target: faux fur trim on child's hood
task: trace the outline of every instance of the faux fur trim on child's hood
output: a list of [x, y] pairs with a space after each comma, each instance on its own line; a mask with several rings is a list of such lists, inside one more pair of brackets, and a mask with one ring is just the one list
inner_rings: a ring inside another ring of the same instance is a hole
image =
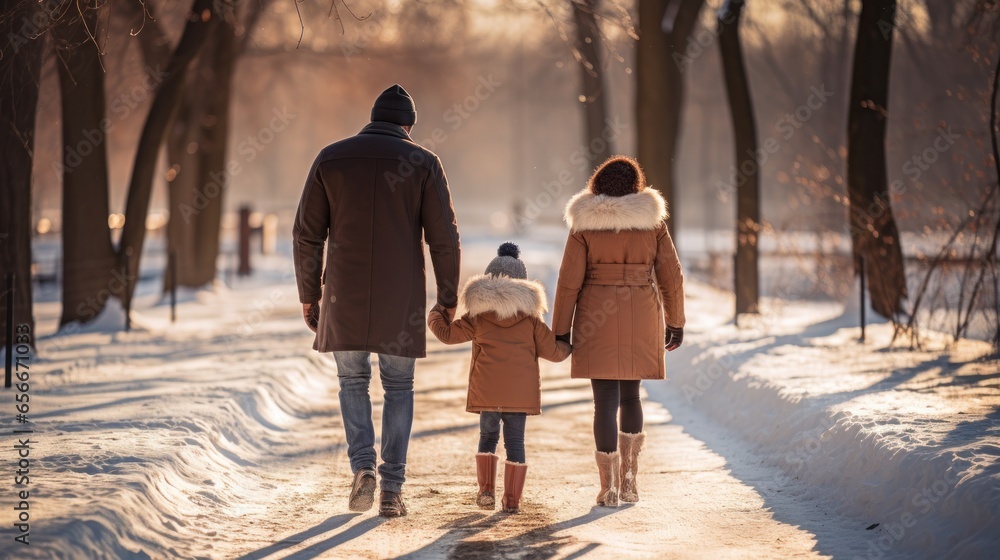
[[593, 231], [650, 230], [655, 229], [668, 217], [667, 206], [665, 201], [658, 191], [651, 188], [646, 188], [636, 193], [617, 197], [595, 194], [586, 188], [572, 197], [566, 207], [564, 218], [571, 231]]
[[493, 311], [499, 319], [507, 319], [520, 314], [542, 316], [548, 308], [544, 287], [536, 281], [515, 279], [505, 276], [479, 275], [471, 278], [466, 282], [459, 295], [459, 305], [468, 311], [470, 317]]

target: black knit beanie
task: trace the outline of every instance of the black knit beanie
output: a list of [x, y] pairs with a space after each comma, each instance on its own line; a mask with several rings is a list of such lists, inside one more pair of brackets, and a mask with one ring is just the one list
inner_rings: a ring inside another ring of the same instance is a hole
[[393, 123], [402, 126], [411, 126], [415, 124], [417, 116], [414, 103], [410, 95], [402, 86], [396, 84], [383, 91], [375, 101], [371, 114], [371, 121], [380, 121]]

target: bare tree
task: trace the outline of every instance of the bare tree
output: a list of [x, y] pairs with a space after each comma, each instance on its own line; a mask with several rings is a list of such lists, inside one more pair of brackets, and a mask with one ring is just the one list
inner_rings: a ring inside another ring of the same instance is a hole
[[[210, 0], [194, 0], [190, 17], [180, 40], [172, 55], [166, 69], [166, 74], [155, 96], [140, 137], [133, 166], [126, 207], [126, 220], [123, 228], [118, 255], [118, 267], [128, 278], [136, 278], [146, 231], [146, 225], [156, 165], [160, 148], [166, 138], [181, 100], [188, 70], [192, 62], [209, 37], [220, 25], [221, 15], [212, 11], [214, 2]], [[126, 303], [130, 302], [136, 282], [130, 282], [122, 298]]]
[[[6, 290], [6, 274], [12, 272], [16, 275], [13, 319], [15, 324], [27, 324], [34, 331], [32, 307], [31, 258], [31, 176], [34, 146], [35, 125], [42, 51], [44, 46], [44, 35], [33, 37], [21, 36], [21, 24], [32, 20], [37, 12], [37, 5], [31, 2], [19, 2], [0, 19], [0, 35], [8, 40], [8, 47], [0, 51], [0, 149], [4, 162], [0, 169], [0, 184], [4, 187], [0, 193], [0, 270], [0, 293]], [[0, 334], [7, 329], [7, 297], [0, 297]], [[21, 37], [16, 43], [14, 37]]]
[[902, 304], [907, 292], [901, 243], [888, 192], [885, 139], [888, 114], [888, 92], [896, 1], [892, 0], [862, 0], [854, 57], [848, 120], [848, 147], [847, 178], [850, 207], [850, 223], [855, 273], [860, 274], [863, 258], [867, 265], [865, 269], [872, 305], [875, 311], [888, 318], [895, 318], [902, 310]]
[[607, 103], [607, 89], [600, 55], [602, 39], [596, 16], [597, 0], [571, 0], [571, 4], [577, 39], [574, 54], [580, 65], [581, 73], [581, 100], [584, 113], [584, 138], [591, 170], [613, 153], [611, 138], [604, 138], [608, 118]]
[[[678, 141], [681, 131], [681, 113], [684, 102], [684, 62], [687, 43], [694, 29], [705, 0], [639, 0], [639, 37], [636, 56], [636, 102], [637, 156], [651, 185], [662, 193], [673, 209], [677, 208], [674, 185]], [[668, 225], [671, 235], [676, 239], [675, 220], [669, 220]]]
[[94, 36], [98, 26], [98, 10], [87, 5], [78, 13], [71, 9], [76, 3], [67, 1], [63, 7], [66, 12], [53, 29], [58, 57], [57, 65], [59, 77], [62, 118], [63, 153], [62, 172], [63, 185], [62, 210], [62, 277], [63, 283], [61, 325], [74, 321], [86, 322], [95, 318], [112, 295], [120, 296], [125, 283], [121, 276], [113, 277], [116, 256], [108, 227], [109, 206], [108, 191], [109, 178], [106, 135], [104, 75], [101, 50]]
[[736, 295], [736, 316], [747, 313], [757, 313], [759, 309], [758, 245], [760, 232], [760, 163], [757, 158], [757, 132], [752, 103], [739, 34], [739, 21], [744, 4], [743, 0], [726, 0], [718, 14], [719, 45], [735, 140], [736, 175], [733, 179], [737, 198], [737, 237], [734, 286]]
[[212, 12], [213, 0], [194, 0], [181, 40], [171, 56], [142, 131], [134, 162], [122, 234], [117, 251], [113, 246], [107, 221], [109, 213], [108, 193], [109, 181], [105, 137], [105, 99], [100, 47], [94, 35], [97, 25], [97, 8], [82, 8], [77, 16], [64, 16], [56, 26], [62, 61], [59, 67], [65, 153], [63, 165], [63, 307], [60, 325], [75, 321], [87, 322], [95, 318], [104, 308], [109, 297], [120, 297], [127, 305], [134, 290], [146, 225], [154, 172], [159, 150], [177, 107], [188, 66], [220, 19]]
[[[216, 275], [224, 192], [229, 181], [226, 163], [232, 83], [239, 46], [234, 12], [222, 19], [218, 32], [208, 40], [207, 47], [195, 62], [181, 101], [177, 119], [167, 141], [170, 217], [167, 233], [168, 251], [175, 256], [177, 280], [180, 286], [199, 287], [211, 283]], [[164, 277], [164, 290], [170, 289], [173, 279], [169, 273]]]

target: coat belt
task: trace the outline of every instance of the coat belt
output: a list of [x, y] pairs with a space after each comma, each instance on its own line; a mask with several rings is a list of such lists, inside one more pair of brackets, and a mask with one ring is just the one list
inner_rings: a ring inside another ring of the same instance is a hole
[[652, 270], [651, 265], [643, 264], [595, 263], [588, 266], [585, 278], [585, 284], [592, 285], [621, 286], [636, 286], [649, 285], [652, 281]]

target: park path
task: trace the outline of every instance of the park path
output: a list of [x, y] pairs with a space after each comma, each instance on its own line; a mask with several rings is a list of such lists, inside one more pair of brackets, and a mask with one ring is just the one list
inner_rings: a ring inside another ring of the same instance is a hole
[[[803, 496], [808, 493], [682, 401], [656, 390], [660, 402], [645, 400], [647, 447], [640, 466], [641, 502], [616, 509], [594, 508], [597, 477], [593, 456], [589, 383], [569, 378], [569, 363], [542, 363], [543, 416], [529, 418], [527, 435], [528, 475], [521, 515], [481, 511], [473, 505], [478, 417], [464, 412], [469, 346], [448, 347], [430, 340], [428, 358], [417, 362], [416, 410], [405, 491], [410, 516], [392, 520], [348, 512], [346, 495], [350, 482], [333, 361], [312, 351], [293, 286], [283, 278], [264, 278], [221, 293], [192, 295], [180, 306], [180, 322], [171, 325], [165, 306], [145, 305], [133, 333], [87, 332], [38, 339], [42, 356], [33, 372], [32, 412], [39, 442], [33, 454], [32, 546], [14, 548], [9, 538], [0, 543], [0, 558], [234, 558], [245, 559], [376, 558], [766, 558], [863, 556], [856, 526]], [[40, 304], [41, 329], [58, 314], [57, 304]], [[376, 426], [380, 421], [382, 392], [376, 381], [372, 389]], [[688, 335], [691, 342], [702, 336], [694, 329]]]

